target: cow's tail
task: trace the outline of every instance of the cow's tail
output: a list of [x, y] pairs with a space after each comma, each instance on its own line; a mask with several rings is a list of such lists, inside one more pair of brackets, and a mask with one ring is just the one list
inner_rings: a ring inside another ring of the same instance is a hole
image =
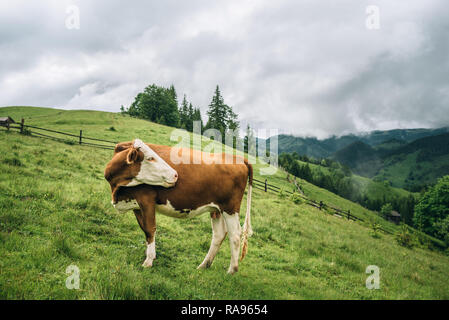
[[242, 248], [241, 259], [239, 260], [243, 260], [243, 259], [247, 253], [248, 249], [248, 238], [252, 236], [253, 232], [251, 225], [251, 218], [250, 214], [251, 208], [251, 199], [253, 179], [253, 168], [251, 164], [245, 159], [245, 163], [248, 169], [248, 180], [249, 178], [247, 197], [247, 209], [245, 217], [245, 220], [243, 228], [242, 241], [243, 245]]

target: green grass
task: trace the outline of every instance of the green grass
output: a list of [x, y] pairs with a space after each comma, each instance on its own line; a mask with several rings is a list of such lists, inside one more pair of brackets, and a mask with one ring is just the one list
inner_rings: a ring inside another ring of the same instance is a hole
[[[296, 205], [273, 194], [253, 189], [252, 221], [255, 234], [249, 241], [249, 250], [236, 275], [225, 274], [230, 260], [229, 243], [225, 241], [211, 268], [207, 270], [196, 270], [207, 252], [211, 237], [210, 218], [206, 215], [190, 220], [178, 220], [159, 215], [156, 242], [157, 258], [152, 269], [141, 268], [145, 255], [144, 237], [132, 213], [120, 214], [111, 206], [109, 185], [103, 177], [104, 167], [111, 157], [111, 151], [67, 144], [0, 130], [0, 298], [5, 299], [449, 299], [449, 256], [417, 246], [410, 249], [398, 245], [393, 236], [382, 234], [373, 238], [371, 229], [359, 223], [335, 217], [304, 204]], [[121, 141], [137, 137], [149, 142], [175, 144], [169, 140], [171, 128], [111, 113], [87, 111], [68, 111], [34, 108], [0, 108], [0, 115], [9, 115], [18, 120], [23, 115], [28, 123], [74, 133], [82, 129], [85, 135]], [[347, 200], [304, 182], [306, 193], [357, 214], [374, 217], [373, 213]], [[368, 290], [365, 286], [367, 265], [379, 265], [381, 276], [379, 290]], [[66, 289], [66, 269], [72, 263], [80, 268], [80, 290]], [[271, 183], [291, 189], [282, 170], [267, 178]], [[256, 178], [263, 179], [259, 174], [260, 165], [255, 165]], [[117, 131], [108, 130], [112, 125]]]
[[[401, 188], [396, 187], [388, 186], [382, 181], [375, 181], [372, 179], [355, 174], [352, 174], [351, 178], [352, 182], [357, 188], [361, 193], [366, 193], [368, 197], [372, 200], [388, 198], [395, 197], [406, 197], [410, 195], [410, 194], [417, 195], [417, 193], [413, 193]], [[326, 175], [331, 175], [331, 170], [327, 167], [297, 160], [302, 165], [308, 164], [312, 171], [320, 170]], [[390, 180], [385, 178], [381, 180]]]
[[403, 185], [408, 176], [410, 170], [414, 165], [416, 163], [416, 159], [418, 152], [409, 154], [396, 156], [391, 159], [385, 163], [385, 168], [381, 169], [378, 175], [379, 178], [391, 181], [392, 184], [396, 186]]
[[[398, 232], [398, 227], [392, 223], [384, 219], [376, 212], [369, 210], [358, 204], [337, 195], [327, 190], [314, 185], [302, 179], [298, 179], [302, 189], [309, 198], [319, 202], [322, 201], [327, 204], [330, 204], [344, 210], [350, 210], [352, 214], [364, 220], [369, 224], [376, 223], [380, 225], [386, 230], [392, 232]], [[383, 182], [378, 182], [368, 178], [353, 174], [351, 177], [352, 182], [356, 187], [356, 189], [367, 195], [369, 199], [390, 199], [396, 197], [405, 197], [411, 194], [417, 195], [406, 190], [385, 185]], [[331, 175], [330, 168], [297, 160], [302, 165], [308, 164], [312, 172], [320, 170], [326, 175]], [[286, 173], [280, 173], [281, 179], [277, 179], [278, 184], [284, 184]], [[289, 190], [293, 187], [284, 185], [287, 189], [285, 190]], [[269, 177], [269, 181], [272, 182], [272, 177]]]
[[385, 167], [380, 170], [376, 177], [382, 179], [391, 181], [393, 186], [404, 186], [416, 184], [419, 186], [426, 184], [430, 185], [435, 183], [437, 179], [447, 173], [447, 169], [449, 166], [449, 155], [443, 155], [432, 158], [432, 161], [424, 161], [418, 162], [417, 159], [419, 151], [413, 153], [407, 154], [396, 155], [385, 162]]

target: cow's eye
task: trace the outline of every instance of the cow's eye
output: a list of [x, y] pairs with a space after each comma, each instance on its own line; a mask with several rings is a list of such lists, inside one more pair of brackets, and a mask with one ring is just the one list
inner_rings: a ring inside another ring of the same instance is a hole
[[154, 158], [152, 157], [148, 157], [147, 160], [151, 162], [152, 161], [154, 161]]

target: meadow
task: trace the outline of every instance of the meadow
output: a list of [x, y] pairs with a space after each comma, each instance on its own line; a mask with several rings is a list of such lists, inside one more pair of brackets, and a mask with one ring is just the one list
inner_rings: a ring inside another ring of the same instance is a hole
[[[211, 236], [210, 218], [207, 214], [191, 220], [179, 220], [157, 215], [156, 258], [152, 268], [141, 268], [145, 255], [145, 239], [132, 212], [120, 215], [112, 206], [109, 186], [103, 175], [104, 166], [112, 157], [112, 151], [24, 135], [0, 127], [0, 299], [449, 299], [449, 258], [446, 253], [417, 245], [410, 248], [400, 246], [392, 235], [373, 232], [369, 225], [336, 217], [302, 203], [296, 204], [275, 194], [253, 189], [252, 210], [253, 237], [249, 238], [249, 253], [239, 265], [239, 272], [232, 276], [225, 274], [231, 257], [227, 238], [210, 269], [197, 270], [209, 247]], [[77, 134], [82, 128], [84, 135], [115, 141], [128, 141], [138, 137], [147, 142], [171, 145], [170, 136], [171, 128], [113, 113], [93, 111], [69, 111], [45, 108], [13, 107], [0, 109], [0, 116], [12, 116], [16, 121], [25, 118], [25, 123]], [[307, 196], [331, 203], [394, 231], [399, 229], [363, 207], [302, 181]], [[370, 264], [380, 267], [380, 289], [370, 290], [365, 287], [366, 269]], [[66, 288], [66, 267], [76, 264], [80, 271], [80, 288], [72, 291]], [[285, 173], [279, 170], [267, 179], [272, 183], [291, 191], [292, 185], [287, 182]], [[244, 198], [240, 216], [242, 225], [247, 204]], [[260, 165], [255, 165], [255, 178], [264, 179], [259, 174]]]

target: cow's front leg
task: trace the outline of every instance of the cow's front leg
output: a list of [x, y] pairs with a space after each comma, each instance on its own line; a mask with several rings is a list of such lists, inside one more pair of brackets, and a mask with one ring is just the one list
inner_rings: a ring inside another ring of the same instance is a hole
[[211, 243], [210, 248], [204, 260], [198, 267], [198, 269], [204, 269], [210, 267], [226, 235], [226, 228], [223, 216], [219, 213], [215, 212], [211, 214], [212, 235], [212, 239]]
[[153, 206], [153, 210], [147, 209], [143, 214], [147, 248], [146, 249], [146, 259], [143, 263], [143, 267], [150, 267], [153, 265], [153, 261], [156, 257], [155, 242], [156, 226], [155, 211]]
[[149, 243], [147, 239], [147, 241], [146, 258], [142, 265], [144, 267], [152, 267], [153, 263], [153, 261], [156, 257], [155, 244], [154, 236], [153, 238], [153, 241]]
[[153, 198], [149, 197], [145, 197], [144, 199], [137, 199], [138, 202], [141, 209], [139, 213], [137, 209], [134, 212], [139, 223], [146, 236], [146, 242], [147, 246], [146, 251], [146, 258], [142, 265], [144, 267], [150, 267], [153, 265], [153, 261], [156, 257], [155, 242], [156, 224], [155, 211], [155, 202]]
[[223, 216], [227, 229], [230, 242], [231, 255], [231, 259], [230, 266], [228, 270], [228, 274], [232, 274], [238, 271], [238, 261], [240, 246], [241, 227], [240, 225], [238, 212], [231, 215], [227, 214], [228, 213], [223, 212]]

